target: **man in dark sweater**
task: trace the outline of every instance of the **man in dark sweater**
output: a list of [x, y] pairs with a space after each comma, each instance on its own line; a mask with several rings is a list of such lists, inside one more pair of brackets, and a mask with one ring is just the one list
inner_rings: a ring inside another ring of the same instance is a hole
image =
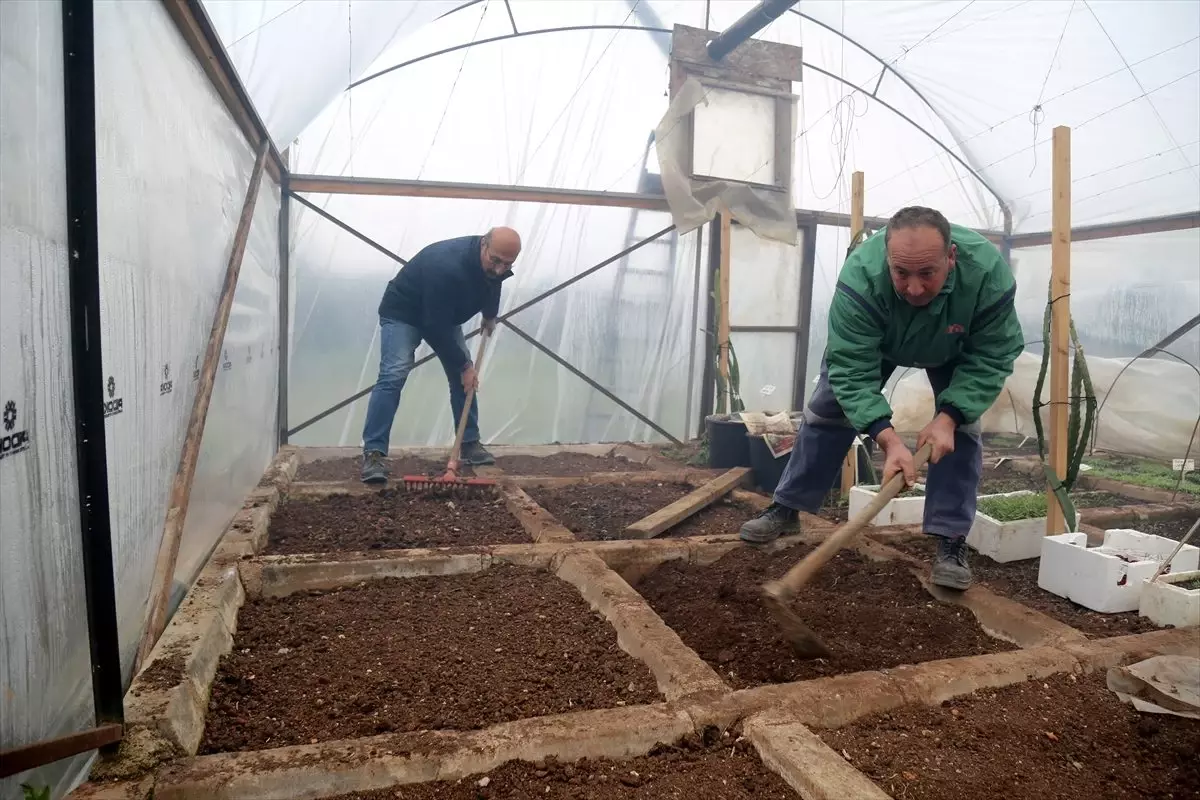
[[[455, 428], [462, 414], [467, 390], [478, 381], [461, 326], [477, 314], [482, 314], [484, 329], [494, 331], [499, 307], [502, 282], [513, 275], [511, 269], [521, 249], [520, 237], [512, 228], [498, 227], [481, 236], [466, 236], [433, 243], [416, 254], [388, 284], [378, 310], [380, 318], [380, 372], [369, 401], [363, 433], [364, 455], [361, 478], [366, 483], [384, 483], [388, 477], [384, 459], [388, 450], [391, 427], [406, 379], [414, 364], [415, 352], [422, 340], [428, 343], [440, 360], [448, 380]], [[470, 408], [462, 446], [462, 461], [474, 465], [488, 465], [495, 461], [481, 444], [478, 423], [478, 406], [476, 398]]]

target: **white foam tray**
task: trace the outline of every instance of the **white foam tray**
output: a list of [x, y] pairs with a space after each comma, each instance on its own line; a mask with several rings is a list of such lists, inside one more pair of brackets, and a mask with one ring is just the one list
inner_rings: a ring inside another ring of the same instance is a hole
[[[1128, 529], [1106, 530], [1103, 545], [1092, 548], [1087, 547], [1087, 536], [1083, 533], [1071, 533], [1043, 537], [1038, 579], [1038, 587], [1095, 611], [1106, 613], [1137, 611], [1146, 582], [1179, 544], [1171, 539]], [[1190, 572], [1200, 568], [1200, 548], [1186, 544], [1174, 558], [1169, 569], [1170, 573]]]
[[1145, 580], [1139, 603], [1139, 615], [1147, 618], [1156, 625], [1180, 628], [1200, 626], [1200, 589], [1185, 589], [1178, 585], [1191, 580], [1200, 579], [1200, 569], [1183, 572], [1164, 574], [1156, 581]]

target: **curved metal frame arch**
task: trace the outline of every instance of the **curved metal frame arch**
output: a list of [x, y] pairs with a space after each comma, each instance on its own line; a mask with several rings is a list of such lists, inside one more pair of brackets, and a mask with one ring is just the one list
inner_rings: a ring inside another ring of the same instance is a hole
[[[531, 36], [565, 32], [603, 30], [632, 31], [668, 34], [673, 33], [670, 29], [642, 26], [614, 25], [582, 25], [539, 29], [503, 35], [457, 45], [417, 57], [364, 77], [349, 84], [347, 92], [367, 82], [407, 66], [439, 56], [467, 49], [476, 46]], [[1003, 197], [969, 164], [936, 136], [903, 112], [865, 89], [835, 74], [803, 60], [802, 67], [837, 81], [848, 87], [867, 95], [920, 131], [958, 163], [998, 201], [1003, 213], [1006, 234], [1011, 233], [1011, 213]], [[890, 66], [884, 63], [885, 71], [890, 71], [906, 83], [931, 110], [937, 113], [924, 97]], [[881, 59], [855, 42], [830, 28], [834, 32], [882, 63]]]

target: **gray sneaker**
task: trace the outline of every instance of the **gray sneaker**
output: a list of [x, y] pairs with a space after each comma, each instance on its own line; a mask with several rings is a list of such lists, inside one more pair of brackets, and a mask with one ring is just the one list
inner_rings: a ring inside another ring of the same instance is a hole
[[475, 441], [462, 444], [461, 460], [473, 466], [482, 466], [493, 465], [495, 461], [494, 457], [484, 448], [480, 442]]
[[388, 479], [388, 471], [384, 461], [384, 454], [377, 451], [369, 451], [364, 455], [361, 476], [362, 482], [370, 484], [386, 483]]
[[970, 587], [973, 577], [968, 564], [968, 547], [964, 537], [953, 538], [937, 536], [937, 552], [935, 562], [932, 568], [931, 580], [933, 584], [944, 588], [963, 591]]
[[755, 517], [743, 524], [740, 530], [740, 539], [753, 544], [766, 544], [772, 542], [784, 533], [800, 531], [798, 511], [773, 502], [769, 507]]

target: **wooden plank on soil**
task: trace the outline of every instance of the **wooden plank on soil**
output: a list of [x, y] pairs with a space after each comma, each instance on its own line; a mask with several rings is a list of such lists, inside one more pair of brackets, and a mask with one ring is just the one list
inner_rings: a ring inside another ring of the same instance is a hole
[[625, 532], [632, 536], [643, 538], [651, 538], [660, 534], [711, 504], [741, 484], [750, 473], [750, 469], [745, 467], [736, 467], [693, 491], [676, 501], [627, 527]]

